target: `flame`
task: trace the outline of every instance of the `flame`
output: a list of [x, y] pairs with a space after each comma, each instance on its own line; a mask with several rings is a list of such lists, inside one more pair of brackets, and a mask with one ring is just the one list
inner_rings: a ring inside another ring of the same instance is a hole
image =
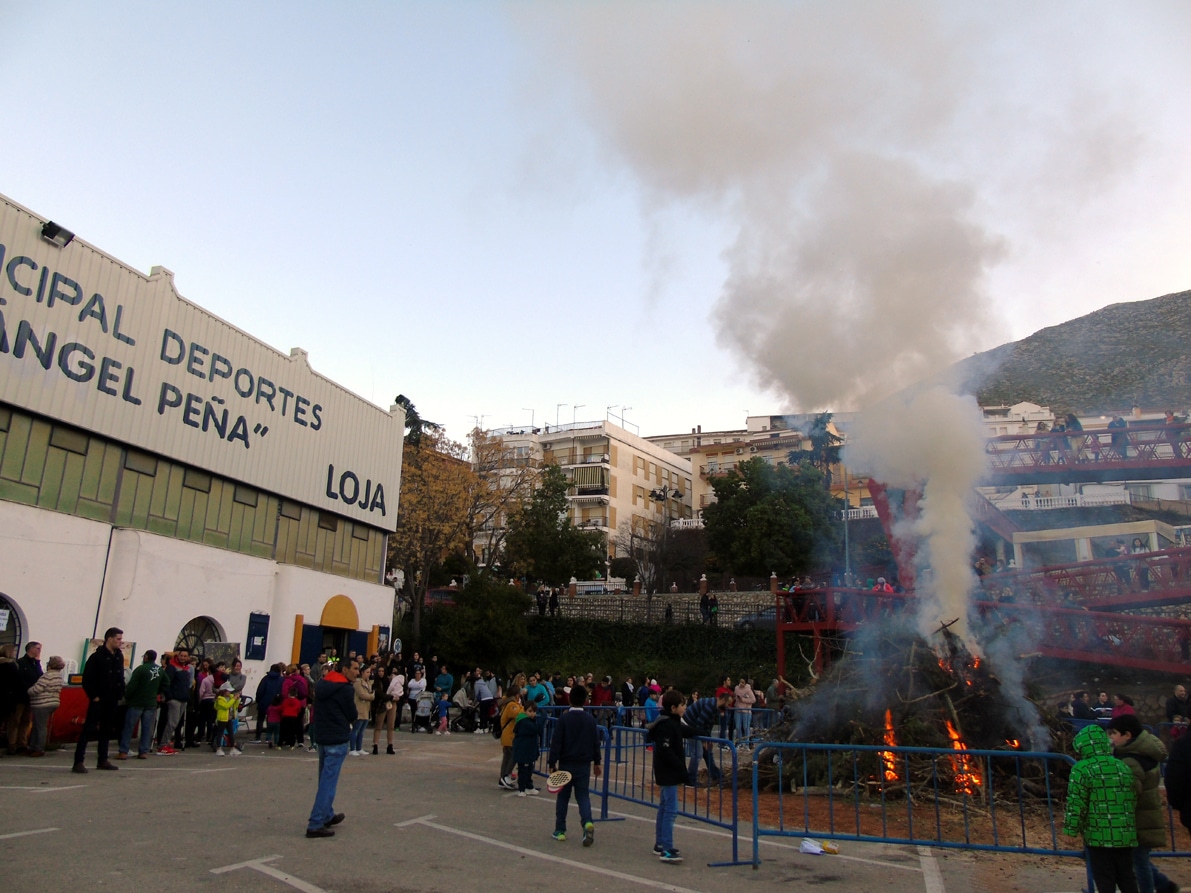
[[1020, 739], [1006, 739], [1006, 744], [1015, 749], [1020, 749]]
[[[978, 792], [978, 788], [982, 787], [983, 781], [977, 761], [966, 754], [961, 754], [953, 758], [952, 762], [955, 772], [954, 778], [957, 790], [970, 796], [975, 796]], [[956, 729], [950, 721], [945, 720], [946, 729], [954, 750], [961, 751], [967, 748]]]
[[972, 669], [979, 669], [982, 660], [978, 657], [973, 657]]
[[[884, 780], [888, 782], [900, 780], [896, 769], [896, 756], [890, 752], [881, 752], [880, 756], [884, 767]], [[891, 710], [887, 709], [885, 715], [885, 723], [884, 744], [893, 747], [897, 745], [892, 718]]]

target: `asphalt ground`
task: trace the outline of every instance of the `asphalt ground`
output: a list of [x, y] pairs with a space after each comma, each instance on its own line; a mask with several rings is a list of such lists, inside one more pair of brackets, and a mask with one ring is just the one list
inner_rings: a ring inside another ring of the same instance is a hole
[[[798, 838], [761, 843], [762, 866], [708, 867], [732, 858], [729, 832], [679, 817], [674, 838], [686, 861], [662, 865], [652, 853], [655, 810], [612, 798], [607, 821], [597, 821], [594, 846], [583, 848], [576, 807], [572, 803], [565, 843], [552, 840], [554, 798], [546, 793], [523, 799], [496, 786], [501, 750], [489, 735], [432, 736], [403, 732], [397, 735], [397, 754], [347, 759], [340, 780], [335, 808], [347, 815], [334, 838], [310, 840], [303, 835], [316, 788], [317, 756], [300, 751], [272, 751], [250, 744], [242, 757], [217, 757], [207, 748], [119, 763], [119, 772], [96, 772], [94, 748], [89, 748], [88, 775], [71, 774], [72, 748], [39, 759], [0, 757], [0, 874], [9, 890], [72, 889], [364, 893], [375, 891], [483, 891], [487, 893], [575, 890], [658, 890], [715, 893], [798, 888], [895, 893], [938, 893], [975, 890], [1063, 893], [1083, 887], [1082, 862], [1029, 856], [962, 852], [893, 845], [840, 842], [841, 855], [800, 854]], [[751, 860], [750, 815], [740, 819], [739, 859]]]

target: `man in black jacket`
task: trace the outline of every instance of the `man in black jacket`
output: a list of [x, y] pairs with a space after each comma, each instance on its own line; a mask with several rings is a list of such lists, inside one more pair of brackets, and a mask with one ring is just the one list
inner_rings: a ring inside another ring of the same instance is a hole
[[104, 632], [104, 641], [87, 660], [84, 667], [82, 687], [88, 699], [88, 707], [84, 724], [77, 743], [72, 771], [83, 775], [88, 771], [84, 764], [88, 739], [94, 735], [97, 743], [98, 768], [102, 770], [114, 770], [118, 768], [108, 760], [109, 740], [114, 732], [118, 706], [125, 689], [122, 630], [114, 627]]
[[334, 803], [339, 775], [349, 749], [350, 731], [358, 716], [355, 704], [354, 683], [359, 674], [359, 662], [355, 658], [344, 662], [342, 672], [336, 669], [328, 670], [314, 688], [313, 733], [318, 745], [319, 763], [319, 783], [313, 808], [308, 821], [306, 838], [321, 838], [334, 836], [333, 826], [344, 821], [344, 814], [335, 812]]

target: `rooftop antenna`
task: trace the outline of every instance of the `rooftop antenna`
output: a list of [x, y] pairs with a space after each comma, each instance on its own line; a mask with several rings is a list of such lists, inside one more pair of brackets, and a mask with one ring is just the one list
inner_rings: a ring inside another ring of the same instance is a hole
[[585, 404], [579, 404], [577, 405], [573, 405], [573, 420], [572, 424], [574, 428], [575, 423], [576, 424], [577, 410], [586, 406]]
[[562, 405], [568, 405], [564, 403], [560, 403], [556, 405], [556, 430], [559, 425], [559, 411]]

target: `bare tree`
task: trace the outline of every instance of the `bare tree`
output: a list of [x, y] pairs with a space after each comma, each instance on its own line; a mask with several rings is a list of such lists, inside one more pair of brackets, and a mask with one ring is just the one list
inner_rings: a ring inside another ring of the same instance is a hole
[[[526, 450], [522, 452], [502, 439], [475, 428], [469, 436], [471, 464], [475, 477], [470, 495], [468, 512], [469, 550], [474, 564], [484, 563], [488, 568], [497, 565], [502, 561], [508, 530], [508, 520], [533, 494], [541, 475], [541, 462]], [[479, 549], [487, 551], [486, 557], [476, 553]]]

